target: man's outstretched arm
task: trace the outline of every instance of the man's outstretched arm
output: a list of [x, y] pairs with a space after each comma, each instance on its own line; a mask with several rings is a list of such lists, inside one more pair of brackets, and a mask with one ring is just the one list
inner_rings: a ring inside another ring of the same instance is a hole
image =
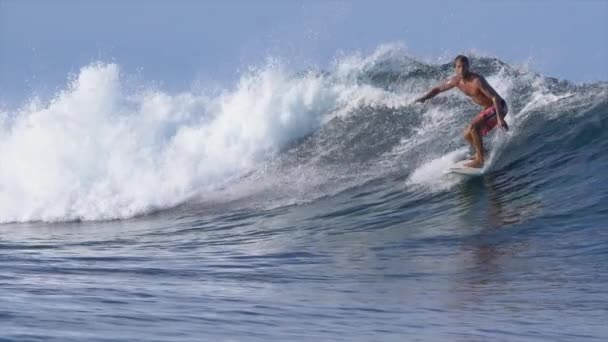
[[457, 85], [458, 81], [458, 80], [457, 76], [453, 76], [446, 81], [440, 85], [431, 89], [427, 94], [415, 100], [415, 102], [420, 102], [422, 103], [429, 99], [433, 98], [434, 97], [440, 93], [448, 90], [451, 89]]

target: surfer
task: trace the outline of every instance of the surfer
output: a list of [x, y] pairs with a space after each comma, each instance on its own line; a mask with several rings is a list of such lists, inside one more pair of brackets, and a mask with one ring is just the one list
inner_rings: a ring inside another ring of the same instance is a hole
[[475, 150], [475, 157], [468, 163], [464, 165], [468, 167], [481, 168], [484, 163], [484, 153], [482, 137], [487, 135], [497, 124], [506, 131], [509, 129], [507, 123], [503, 120], [509, 110], [505, 101], [488, 83], [485, 78], [469, 70], [469, 61], [466, 56], [460, 55], [454, 59], [455, 69], [455, 75], [451, 77], [442, 84], [432, 89], [425, 95], [415, 100], [421, 103], [434, 97], [440, 93], [456, 87], [475, 102], [484, 108], [471, 122], [465, 129], [464, 133], [464, 137]]

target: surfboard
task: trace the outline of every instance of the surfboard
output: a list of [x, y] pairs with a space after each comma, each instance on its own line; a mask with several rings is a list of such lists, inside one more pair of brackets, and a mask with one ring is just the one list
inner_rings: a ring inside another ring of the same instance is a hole
[[479, 176], [483, 174], [483, 169], [481, 168], [474, 168], [465, 166], [463, 165], [467, 163], [471, 160], [465, 159], [454, 164], [445, 172], [447, 173], [458, 174], [472, 177]]

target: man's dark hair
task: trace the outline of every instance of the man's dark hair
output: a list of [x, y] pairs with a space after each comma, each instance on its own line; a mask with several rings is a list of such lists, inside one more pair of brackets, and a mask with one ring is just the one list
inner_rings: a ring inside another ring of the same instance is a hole
[[463, 55], [459, 55], [454, 59], [454, 63], [461, 61], [463, 63], [467, 63], [465, 64], [470, 65], [467, 57]]

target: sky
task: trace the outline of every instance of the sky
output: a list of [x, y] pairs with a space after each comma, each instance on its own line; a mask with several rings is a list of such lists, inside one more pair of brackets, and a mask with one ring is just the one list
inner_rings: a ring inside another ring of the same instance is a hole
[[411, 56], [430, 62], [447, 62], [460, 53], [473, 53], [496, 57], [509, 63], [526, 65], [532, 70], [546, 75], [578, 82], [607, 81], [608, 74], [608, 0], [474, 0], [452, 1], [359, 0], [345, 1], [317, 0], [149, 0], [54, 0], [0, 0], [0, 101], [7, 103], [24, 101], [33, 94], [63, 86], [70, 74], [95, 61], [118, 63], [123, 72], [135, 74], [169, 88], [186, 88], [196, 80], [231, 81], [249, 67], [259, 65], [268, 58], [278, 58], [297, 69], [309, 66], [326, 67], [338, 56], [357, 52], [369, 53], [382, 44], [395, 43], [404, 45]]

